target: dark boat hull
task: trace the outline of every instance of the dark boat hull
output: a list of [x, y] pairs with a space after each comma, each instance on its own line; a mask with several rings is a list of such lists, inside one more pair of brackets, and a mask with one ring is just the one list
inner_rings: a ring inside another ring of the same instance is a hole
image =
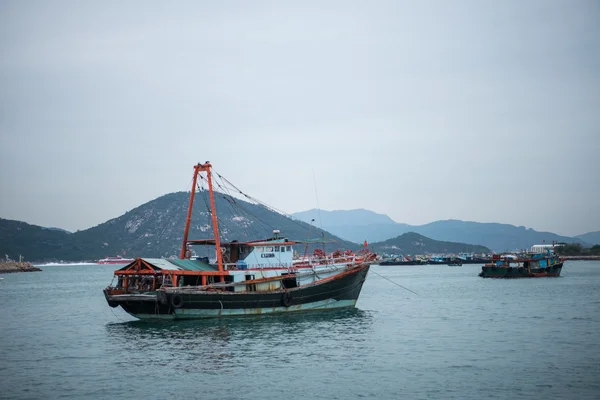
[[369, 269], [369, 265], [365, 265], [349, 271], [337, 277], [333, 277], [322, 282], [291, 289], [265, 292], [232, 292], [210, 291], [190, 291], [185, 289], [153, 292], [143, 295], [130, 295], [110, 296], [105, 292], [106, 299], [112, 307], [120, 306], [127, 312], [136, 318], [145, 319], [191, 319], [243, 315], [249, 315], [346, 308], [355, 306]]
[[492, 259], [488, 258], [486, 259], [461, 259], [461, 263], [464, 264], [483, 264], [490, 263]]
[[378, 264], [381, 266], [389, 266], [408, 265], [416, 265], [418, 264], [414, 261], [383, 261]]
[[559, 263], [554, 265], [543, 268], [533, 269], [529, 270], [524, 267], [489, 266], [483, 266], [480, 275], [478, 276], [486, 278], [523, 278], [546, 277], [559, 277], [564, 263]]

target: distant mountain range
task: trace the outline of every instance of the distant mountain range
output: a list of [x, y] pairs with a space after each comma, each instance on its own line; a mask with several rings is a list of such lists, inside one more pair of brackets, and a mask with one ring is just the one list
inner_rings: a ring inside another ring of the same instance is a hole
[[[0, 256], [5, 254], [14, 259], [22, 255], [29, 261], [92, 261], [111, 256], [120, 255], [128, 257], [163, 257], [178, 256], [182, 242], [189, 197], [189, 193], [179, 192], [159, 197], [109, 221], [88, 229], [71, 233], [61, 229], [36, 226], [19, 221], [0, 219]], [[326, 250], [343, 249], [357, 250], [363, 246], [363, 239], [358, 243], [347, 241], [310, 224], [290, 218], [264, 207], [215, 192], [215, 201], [218, 214], [221, 237], [224, 241], [237, 240], [244, 241], [271, 237], [275, 229], [280, 230], [282, 235], [292, 240], [321, 239], [334, 243], [326, 244]], [[383, 243], [372, 243], [369, 248], [385, 250], [400, 249], [407, 251], [442, 252], [446, 250], [469, 251], [474, 246], [449, 243], [442, 243], [420, 236], [403, 235], [399, 238], [391, 239]], [[197, 192], [191, 222], [189, 239], [212, 238], [211, 215], [206, 191]], [[212, 257], [214, 250], [197, 246], [197, 254]], [[396, 224], [386, 216], [378, 220], [384, 224]], [[306, 245], [296, 245], [294, 249], [301, 253], [306, 250]], [[317, 244], [310, 244], [307, 250], [311, 253]], [[363, 223], [368, 223], [368, 219], [357, 219]]]
[[437, 241], [413, 232], [409, 232], [394, 238], [379, 242], [369, 244], [369, 248], [376, 253], [414, 255], [437, 254], [457, 254], [463, 252], [480, 254], [481, 253], [489, 254], [491, 250], [484, 246], [461, 243]]
[[594, 231], [596, 232], [591, 232], [576, 236], [576, 238], [580, 239], [583, 241], [593, 245], [600, 245], [600, 231]]
[[363, 209], [342, 211], [329, 211], [315, 209], [292, 214], [292, 217], [305, 222], [310, 222], [315, 218], [315, 225], [347, 240], [360, 243], [365, 240], [372, 242], [378, 242], [410, 232], [418, 233], [432, 239], [440, 241], [469, 243], [485, 246], [496, 252], [519, 249], [527, 249], [536, 244], [558, 242], [579, 243], [585, 246], [590, 246], [600, 242], [600, 232], [594, 232], [574, 237], [561, 236], [550, 232], [540, 232], [522, 226], [518, 227], [513, 225], [496, 223], [484, 223], [455, 220], [448, 220], [436, 221], [428, 224], [415, 226], [402, 223], [397, 223], [387, 216]]
[[[394, 249], [404, 254], [459, 252], [488, 252], [483, 246], [495, 251], [529, 247], [534, 244], [555, 240], [571, 243], [600, 243], [600, 232], [593, 232], [573, 238], [502, 224], [468, 222], [451, 220], [416, 226], [396, 223], [387, 216], [366, 210], [337, 211], [333, 212], [313, 210], [295, 214], [293, 219], [264, 207], [217, 193], [215, 199], [221, 236], [225, 240], [252, 240], [270, 237], [276, 228], [290, 240], [323, 239], [336, 243], [327, 245], [330, 250], [336, 248], [357, 250], [368, 239], [371, 250], [390, 253]], [[179, 255], [190, 193], [178, 192], [159, 197], [109, 221], [88, 229], [71, 233], [61, 229], [36, 226], [19, 221], [0, 219], [0, 256], [6, 254], [15, 260], [22, 254], [28, 261], [90, 261], [117, 255], [132, 257], [166, 257]], [[189, 239], [199, 239], [212, 237], [211, 217], [206, 192], [197, 192]], [[213, 256], [205, 249], [197, 247], [197, 254]], [[320, 213], [323, 227], [317, 220]], [[317, 245], [309, 245], [310, 252]], [[304, 252], [303, 246], [295, 249]]]

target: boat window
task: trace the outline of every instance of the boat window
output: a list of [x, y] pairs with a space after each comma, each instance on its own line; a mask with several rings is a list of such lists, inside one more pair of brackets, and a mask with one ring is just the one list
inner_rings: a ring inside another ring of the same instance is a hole
[[281, 252], [285, 252], [286, 250], [285, 251], [285, 246], [281, 246], [280, 250]]
[[263, 247], [255, 247], [255, 250], [258, 252], [262, 252], [264, 251]]
[[274, 252], [279, 252], [279, 246], [275, 246], [274, 248]]
[[288, 252], [291, 251], [291, 246], [287, 246], [287, 250]]
[[[251, 291], [249, 292], [256, 291], [256, 284], [247, 284], [246, 287], [246, 291]], [[245, 279], [246, 281], [253, 280], [255, 279], [255, 275], [245, 275]]]
[[265, 252], [273, 252], [273, 247], [265, 247]]

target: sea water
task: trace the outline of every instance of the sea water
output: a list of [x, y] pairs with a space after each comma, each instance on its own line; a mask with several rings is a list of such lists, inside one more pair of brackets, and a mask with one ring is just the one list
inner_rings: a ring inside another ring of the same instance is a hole
[[311, 312], [288, 315], [173, 322], [141, 322], [107, 305], [101, 290], [110, 283], [115, 265], [45, 266], [42, 272], [6, 274], [0, 284], [0, 399], [91, 399], [134, 398], [171, 399], [400, 399], [600, 399], [600, 262], [567, 261], [559, 278], [500, 280], [478, 278], [479, 266], [372, 266], [355, 310]]

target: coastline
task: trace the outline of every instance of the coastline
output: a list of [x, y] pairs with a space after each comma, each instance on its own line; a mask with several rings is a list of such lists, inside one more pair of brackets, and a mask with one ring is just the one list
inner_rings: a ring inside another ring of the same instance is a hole
[[569, 260], [569, 261], [584, 260], [589, 260], [596, 261], [600, 260], [600, 256], [558, 256], [562, 259], [566, 261]]
[[34, 266], [28, 262], [21, 262], [10, 261], [6, 262], [0, 262], [0, 274], [5, 273], [27, 272], [42, 271], [41, 269]]

